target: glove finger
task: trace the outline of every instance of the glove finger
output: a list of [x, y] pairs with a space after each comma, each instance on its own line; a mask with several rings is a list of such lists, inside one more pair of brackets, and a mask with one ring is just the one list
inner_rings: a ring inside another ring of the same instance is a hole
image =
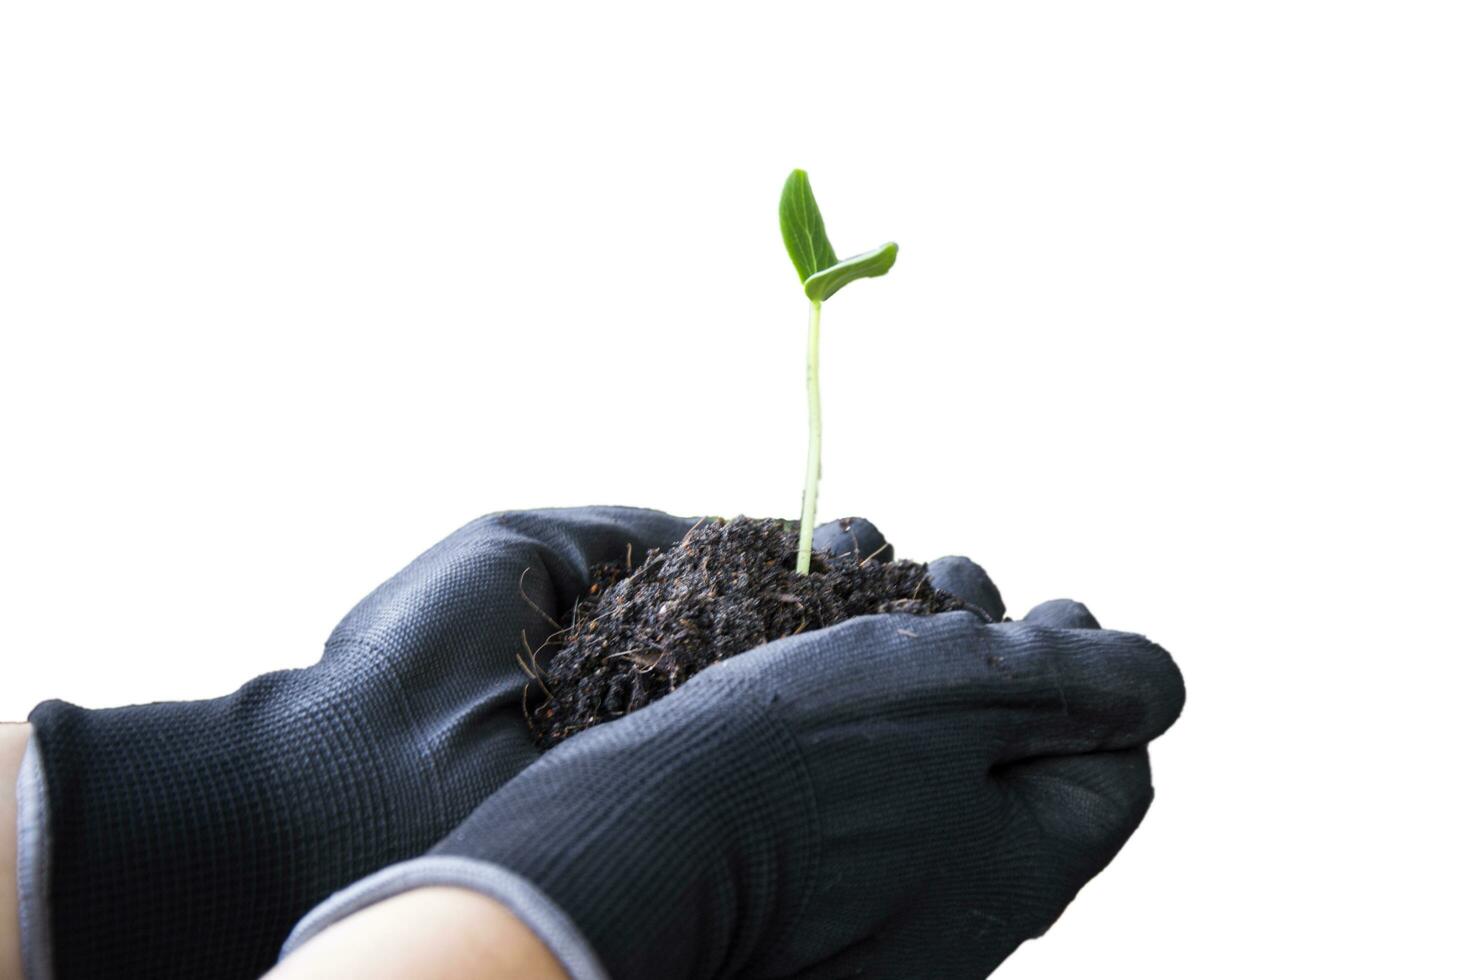
[[1022, 622], [1035, 626], [1065, 629], [1100, 629], [1100, 624], [1085, 605], [1073, 600], [1061, 598], [1047, 601], [1036, 606], [1024, 616]]
[[985, 612], [992, 622], [1001, 622], [1005, 613], [1005, 606], [1001, 594], [984, 569], [966, 557], [949, 556], [934, 560], [928, 564], [928, 578], [935, 588], [948, 593]]
[[1078, 755], [1029, 759], [994, 768], [993, 776], [1030, 802], [1029, 817], [1037, 822], [1046, 840], [1064, 845], [1078, 851], [1104, 855], [1092, 875], [1118, 850], [1140, 822], [1154, 797], [1147, 748], [1138, 748]]
[[460, 647], [493, 637], [516, 637], [525, 629], [534, 647], [555, 627], [557, 621], [589, 587], [589, 566], [608, 561], [640, 562], [651, 548], [673, 545], [692, 526], [693, 520], [639, 508], [592, 507], [497, 513], [476, 519], [424, 553], [355, 607], [335, 630], [333, 640], [347, 634], [371, 642], [391, 640], [401, 644], [407, 632], [427, 645]]
[[774, 702], [792, 706], [799, 725], [831, 717], [877, 718], [926, 716], [954, 736], [961, 733], [977, 742], [980, 763], [985, 767], [1032, 757], [1128, 749], [1142, 745], [1164, 732], [1180, 714], [1185, 696], [1181, 674], [1168, 653], [1142, 636], [1112, 631], [1042, 628], [1026, 624], [987, 625], [972, 613], [959, 611], [928, 616], [884, 615], [858, 617], [830, 627], [777, 640], [707, 668], [686, 685], [723, 684], [730, 679], [774, 695]]
[[1016, 819], [1032, 825], [1013, 829], [1018, 839], [1038, 840], [1038, 874], [1047, 877], [1057, 898], [1051, 906], [1042, 908], [1032, 931], [1037, 937], [1055, 921], [1080, 888], [1107, 866], [1140, 824], [1153, 799], [1150, 765], [1145, 747], [1119, 751], [1032, 759], [996, 768], [993, 775], [1022, 805], [1014, 808]]
[[813, 550], [826, 551], [836, 555], [852, 554], [862, 560], [868, 559], [887, 563], [894, 558], [894, 549], [875, 526], [865, 518], [850, 517], [827, 522], [815, 528], [813, 540]]
[[1100, 630], [1044, 628], [1021, 624], [1014, 627], [984, 627], [982, 699], [993, 708], [999, 744], [993, 759], [1001, 763], [1039, 756], [1052, 756], [1127, 749], [1145, 744], [1168, 729], [1181, 712], [1186, 695], [1181, 674], [1168, 652], [1140, 635]]

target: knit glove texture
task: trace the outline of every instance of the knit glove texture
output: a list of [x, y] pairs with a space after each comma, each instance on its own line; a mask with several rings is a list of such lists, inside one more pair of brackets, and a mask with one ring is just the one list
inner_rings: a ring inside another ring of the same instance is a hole
[[[977, 977], [988, 974], [1024, 940], [1040, 935], [1134, 832], [1153, 796], [1145, 745], [1174, 722], [1185, 699], [1181, 676], [1167, 652], [1138, 635], [1100, 631], [1084, 606], [1065, 601], [1046, 604], [1019, 623], [989, 624], [970, 611], [931, 616], [874, 615], [777, 641], [711, 667], [659, 703], [575, 736], [551, 751], [493, 795], [425, 858], [385, 872], [371, 893], [439, 881], [480, 887], [512, 906], [543, 936], [567, 937], [560, 913], [590, 950], [601, 967], [571, 968], [577, 958], [560, 955], [575, 976], [692, 978]], [[962, 558], [933, 564], [934, 580], [999, 619], [1003, 606], [983, 571]], [[355, 903], [340, 900], [299, 927], [295, 942], [319, 930]]]
[[270, 967], [293, 922], [325, 895], [386, 864], [422, 853], [537, 756], [521, 707], [526, 677], [516, 662], [526, 643], [535, 650], [553, 629], [544, 614], [557, 618], [587, 587], [590, 564], [644, 554], [679, 539], [692, 522], [639, 508], [589, 508], [498, 514], [476, 520], [427, 552], [357, 606], [334, 631], [319, 662], [309, 668], [266, 674], [222, 699], [89, 710], [59, 701], [44, 702], [30, 714], [44, 770], [44, 908], [53, 972], [60, 977], [256, 977]]

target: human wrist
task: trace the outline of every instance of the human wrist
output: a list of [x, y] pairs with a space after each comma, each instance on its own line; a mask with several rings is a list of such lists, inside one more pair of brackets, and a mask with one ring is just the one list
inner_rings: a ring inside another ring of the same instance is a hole
[[427, 855], [386, 867], [331, 895], [298, 921], [280, 950], [283, 963], [295, 960], [299, 952], [327, 932], [343, 933], [337, 927], [349, 921], [361, 921], [367, 913], [409, 894], [438, 889], [475, 892], [509, 911], [551, 954], [570, 980], [610, 980], [608, 975], [581, 930], [547, 896], [528, 880], [493, 864], [457, 856]]
[[531, 882], [578, 926], [611, 976], [709, 977], [749, 965], [795, 916], [812, 874], [816, 813], [798, 749], [753, 691], [725, 683], [720, 667], [693, 681], [678, 696], [563, 744], [497, 793], [431, 852], [431, 856], [460, 856], [494, 865]]
[[29, 724], [0, 724], [0, 977], [20, 977], [22, 972], [17, 864], [18, 857], [17, 788], [22, 763], [30, 740], [31, 731]]
[[334, 924], [293, 949], [268, 976], [268, 980], [296, 980], [324, 976], [352, 976], [368, 979], [408, 976], [481, 980], [516, 977], [520, 980], [569, 980], [569, 975], [539, 935], [503, 904], [476, 890], [447, 886], [414, 888], [369, 905]]

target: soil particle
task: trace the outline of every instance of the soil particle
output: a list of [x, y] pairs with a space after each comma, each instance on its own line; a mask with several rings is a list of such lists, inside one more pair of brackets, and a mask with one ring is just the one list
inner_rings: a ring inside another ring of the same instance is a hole
[[651, 551], [636, 568], [630, 565], [638, 556], [593, 567], [589, 590], [576, 604], [569, 622], [531, 659], [540, 683], [533, 685], [534, 694], [546, 690], [546, 700], [529, 710], [529, 722], [539, 745], [548, 747], [585, 728], [636, 710], [667, 694], [704, 667], [782, 637], [823, 628], [863, 614], [898, 612], [923, 615], [967, 608], [961, 600], [931, 587], [923, 564], [848, 553], [814, 552], [809, 576], [796, 574], [797, 526], [788, 521], [739, 518], [703, 520], [667, 551]]

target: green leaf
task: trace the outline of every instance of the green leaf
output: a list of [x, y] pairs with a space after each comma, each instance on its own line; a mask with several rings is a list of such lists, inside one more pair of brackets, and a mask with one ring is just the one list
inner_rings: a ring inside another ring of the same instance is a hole
[[807, 173], [801, 169], [794, 169], [785, 183], [780, 200], [779, 217], [784, 242], [801, 282], [838, 263], [837, 256], [827, 237], [822, 217], [810, 186]]
[[803, 284], [806, 295], [812, 300], [820, 302], [828, 299], [846, 285], [858, 279], [883, 276], [891, 269], [897, 257], [898, 244], [890, 242], [874, 250], [854, 256], [822, 269], [806, 278]]

